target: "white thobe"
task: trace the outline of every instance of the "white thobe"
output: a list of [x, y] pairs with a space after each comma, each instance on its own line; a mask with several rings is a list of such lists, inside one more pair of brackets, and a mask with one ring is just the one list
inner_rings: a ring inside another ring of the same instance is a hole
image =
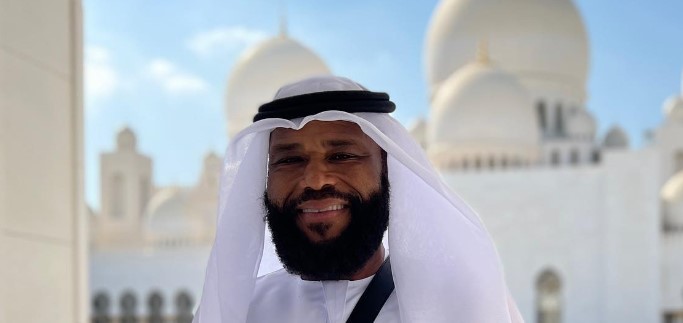
[[[249, 310], [247, 322], [252, 323], [271, 323], [275, 322], [288, 323], [345, 323], [362, 294], [374, 276], [359, 280], [351, 281], [346, 280], [330, 281], [309, 281], [305, 280], [282, 269], [258, 278]], [[394, 290], [375, 319], [375, 323], [390, 323], [401, 322], [396, 294]]]

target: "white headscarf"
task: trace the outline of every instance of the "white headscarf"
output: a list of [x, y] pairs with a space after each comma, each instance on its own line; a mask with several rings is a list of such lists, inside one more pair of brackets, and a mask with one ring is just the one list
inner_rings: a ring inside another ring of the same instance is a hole
[[[349, 113], [332, 110], [293, 120], [277, 119], [266, 119], [258, 121], [237, 134], [228, 147], [221, 177], [219, 210], [216, 237], [208, 263], [202, 297], [194, 319], [194, 323], [245, 323], [264, 249], [265, 223], [262, 197], [266, 186], [269, 133], [277, 127], [299, 129], [311, 121], [346, 121], [355, 123], [387, 153], [388, 172], [391, 190], [388, 237], [392, 269], [402, 322], [415, 323], [461, 322], [466, 323], [483, 323], [524, 322], [508, 292], [499, 258], [493, 242], [477, 214], [458, 196], [449, 189], [429, 162], [423, 150], [400, 123], [386, 113]], [[365, 88], [347, 79], [332, 77], [325, 77], [306, 80], [279, 90], [277, 98], [329, 90], [365, 90]]]

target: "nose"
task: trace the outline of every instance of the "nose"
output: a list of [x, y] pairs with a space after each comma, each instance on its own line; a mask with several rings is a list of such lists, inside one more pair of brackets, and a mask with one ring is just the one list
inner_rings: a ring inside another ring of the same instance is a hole
[[322, 189], [325, 185], [330, 185], [334, 186], [336, 183], [335, 177], [330, 174], [328, 167], [324, 161], [310, 160], [306, 166], [304, 171], [303, 182], [303, 188], [309, 188], [314, 190], [318, 190]]

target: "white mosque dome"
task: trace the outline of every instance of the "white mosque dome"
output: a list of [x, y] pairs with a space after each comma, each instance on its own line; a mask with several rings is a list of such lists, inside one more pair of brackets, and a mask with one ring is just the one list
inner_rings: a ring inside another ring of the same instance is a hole
[[136, 150], [136, 146], [137, 140], [135, 134], [129, 127], [125, 127], [118, 132], [116, 142], [117, 140], [117, 149], [120, 151], [126, 150], [127, 151], [132, 151]]
[[664, 104], [664, 113], [667, 119], [676, 121], [683, 122], [683, 97], [679, 95], [673, 96], [666, 100]]
[[664, 222], [666, 227], [676, 230], [683, 230], [683, 171], [681, 171], [668, 180], [661, 192], [661, 197], [664, 203]]
[[603, 143], [603, 148], [614, 149], [623, 149], [628, 148], [629, 144], [629, 140], [627, 135], [625, 131], [620, 127], [615, 125], [609, 130], [605, 136]]
[[316, 75], [328, 75], [330, 71], [322, 59], [309, 49], [286, 35], [282, 34], [265, 41], [248, 50], [237, 62], [230, 75], [227, 86], [226, 97], [226, 112], [228, 133], [230, 137], [234, 136], [237, 132], [252, 123], [252, 119], [260, 105], [272, 100], [278, 88], [285, 84]]
[[495, 163], [510, 163], [514, 162], [529, 163], [537, 160], [540, 136], [538, 124], [532, 108], [532, 99], [521, 83], [511, 74], [485, 61], [480, 60], [464, 67], [444, 82], [442, 89], [434, 99], [427, 136], [427, 143], [431, 159], [439, 168], [449, 168], [465, 162], [472, 166], [485, 160], [488, 165], [492, 157], [498, 159]]
[[180, 187], [169, 187], [161, 190], [155, 194], [149, 202], [147, 207], [146, 214], [148, 220], [158, 220], [170, 218], [179, 218], [186, 217], [185, 206], [187, 205], [189, 194], [188, 190]]
[[479, 41], [487, 41], [498, 64], [506, 70], [521, 77], [543, 77], [547, 79], [560, 82], [580, 90], [585, 88], [589, 64], [588, 37], [581, 18], [572, 0], [528, 0], [508, 1], [486, 0], [442, 0], [433, 13], [426, 41], [426, 56], [427, 76], [434, 96], [439, 87], [451, 74], [471, 61]]
[[187, 232], [193, 232], [196, 230], [200, 230], [203, 224], [201, 219], [191, 214], [191, 192], [188, 188], [173, 187], [169, 187], [163, 189], [155, 194], [149, 202], [146, 211], [146, 221], [145, 228], [151, 232], [164, 235], [173, 234], [181, 235]]
[[596, 122], [592, 115], [586, 110], [582, 108], [574, 108], [570, 110], [569, 116], [567, 122], [567, 131], [570, 136], [576, 138], [586, 139], [590, 139], [594, 138], [596, 132], [597, 126]]

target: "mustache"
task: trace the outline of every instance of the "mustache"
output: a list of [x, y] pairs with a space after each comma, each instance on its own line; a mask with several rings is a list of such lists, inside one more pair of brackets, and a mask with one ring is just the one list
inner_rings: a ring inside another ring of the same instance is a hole
[[334, 186], [330, 185], [324, 185], [320, 190], [315, 190], [310, 188], [306, 188], [296, 199], [290, 201], [286, 206], [295, 207], [304, 202], [311, 200], [318, 200], [326, 198], [335, 198], [345, 200], [346, 202], [350, 202], [354, 200], [360, 199], [360, 197], [353, 194], [340, 192]]

